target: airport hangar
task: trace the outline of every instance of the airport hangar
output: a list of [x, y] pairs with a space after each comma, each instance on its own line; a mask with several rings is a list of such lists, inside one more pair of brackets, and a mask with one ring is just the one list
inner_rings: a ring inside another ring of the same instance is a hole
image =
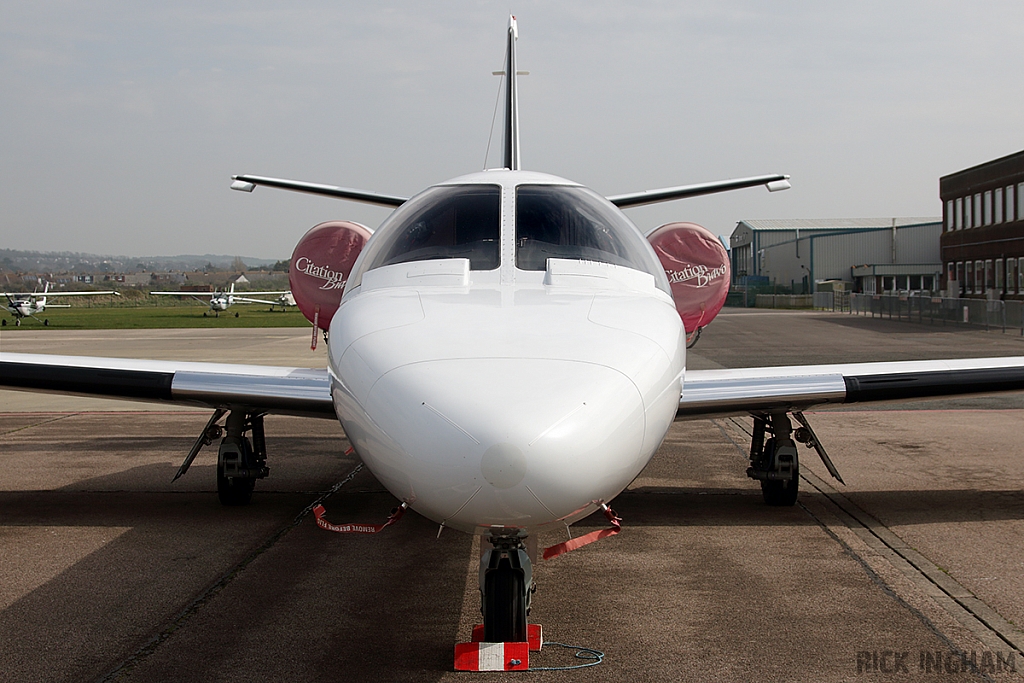
[[912, 218], [839, 219], [785, 219], [745, 220], [738, 223], [730, 238], [730, 254], [734, 285], [774, 284], [791, 288], [793, 293], [811, 294], [815, 291], [839, 289], [875, 294], [885, 292], [937, 292], [941, 286], [942, 261], [940, 255], [941, 219], [929, 217]]
[[944, 265], [943, 288], [960, 296], [999, 299], [1024, 299], [1024, 150], [940, 178], [940, 196], [943, 207], [943, 231], [941, 235], [941, 258]]

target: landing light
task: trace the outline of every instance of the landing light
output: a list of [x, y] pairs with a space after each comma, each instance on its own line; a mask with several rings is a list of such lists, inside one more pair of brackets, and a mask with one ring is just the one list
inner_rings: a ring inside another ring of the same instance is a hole
[[241, 191], [248, 192], [252, 192], [256, 186], [252, 183], [249, 183], [241, 180], [234, 180], [231, 185], [231, 189]]
[[767, 183], [766, 186], [769, 192], [773, 192], [787, 190], [791, 188], [791, 184], [788, 179], [784, 179]]

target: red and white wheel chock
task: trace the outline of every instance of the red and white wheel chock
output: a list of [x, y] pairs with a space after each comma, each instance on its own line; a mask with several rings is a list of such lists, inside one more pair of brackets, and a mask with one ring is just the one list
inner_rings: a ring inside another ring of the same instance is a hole
[[529, 669], [529, 651], [540, 651], [543, 643], [542, 626], [538, 624], [528, 624], [528, 642], [483, 643], [484, 625], [474, 625], [472, 638], [473, 642], [455, 644], [455, 671], [521, 671]]

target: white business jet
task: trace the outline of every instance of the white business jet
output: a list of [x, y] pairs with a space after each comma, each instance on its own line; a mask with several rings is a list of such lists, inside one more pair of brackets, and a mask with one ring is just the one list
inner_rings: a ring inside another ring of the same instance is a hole
[[[235, 294], [235, 283], [232, 283], [229, 290], [225, 292], [217, 291], [212, 292], [208, 300], [201, 297], [198, 293], [178, 291], [154, 291], [149, 293], [152, 295], [188, 297], [200, 302], [209, 304], [209, 309], [218, 318], [219, 313], [225, 311], [235, 303], [250, 303], [267, 304], [272, 308], [276, 306], [286, 307], [297, 305], [290, 291], [244, 292], [245, 296]], [[271, 300], [252, 298], [258, 296], [276, 296], [278, 299]]]
[[[50, 283], [46, 282], [44, 288], [44, 292], [27, 294], [23, 293], [3, 293], [7, 300], [6, 310], [12, 314], [15, 326], [20, 326], [23, 318], [32, 317], [46, 326], [50, 325], [48, 319], [39, 319], [36, 314], [42, 313], [46, 308], [68, 308], [72, 306], [65, 304], [53, 304], [47, 302], [48, 298], [74, 296], [89, 296], [110, 295], [121, 296], [118, 292], [112, 290], [102, 291], [49, 292]], [[7, 321], [3, 319], [3, 325], [7, 326]]]
[[[66, 392], [207, 406], [215, 410], [177, 474], [183, 474], [203, 445], [219, 438], [218, 493], [223, 504], [248, 503], [256, 480], [267, 475], [263, 415], [275, 412], [339, 420], [360, 459], [399, 502], [444, 527], [482, 536], [490, 542], [479, 571], [486, 642], [525, 641], [532, 588], [531, 541], [540, 530], [566, 527], [606, 506], [639, 474], [659, 447], [674, 420], [750, 414], [754, 421], [748, 474], [759, 481], [768, 505], [794, 505], [799, 481], [798, 441], [814, 448], [836, 478], [838, 474], [801, 411], [818, 404], [904, 399], [1024, 389], [1024, 358], [1013, 358], [685, 371], [686, 338], [715, 314], [703, 301], [696, 329], [684, 323], [678, 284], [729, 274], [725, 264], [688, 263], [666, 275], [670, 259], [627, 219], [620, 208], [760, 185], [773, 189], [789, 187], [785, 175], [771, 175], [604, 197], [570, 180], [521, 169], [516, 78], [516, 22], [507, 31], [503, 167], [441, 182], [410, 198], [317, 184], [245, 175], [235, 176], [233, 187], [248, 192], [261, 185], [397, 207], [374, 233], [353, 223], [324, 224], [311, 230], [296, 247], [290, 284], [300, 308], [327, 336], [329, 363], [325, 370], [197, 363], [9, 354], [0, 355], [0, 385], [28, 390]], [[688, 258], [685, 224], [670, 224], [667, 232], [680, 237], [677, 262]]]

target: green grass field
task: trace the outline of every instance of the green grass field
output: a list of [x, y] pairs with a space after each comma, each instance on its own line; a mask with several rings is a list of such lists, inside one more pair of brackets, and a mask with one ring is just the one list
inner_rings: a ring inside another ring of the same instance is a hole
[[276, 310], [272, 312], [264, 305], [236, 304], [216, 317], [204, 306], [165, 306], [48, 308], [37, 317], [48, 321], [48, 326], [32, 318], [23, 318], [21, 326], [15, 326], [13, 317], [7, 312], [2, 316], [6, 324], [4, 331], [51, 329], [144, 329], [175, 328], [243, 328], [266, 327], [310, 327], [310, 324], [295, 307], [286, 311]]

